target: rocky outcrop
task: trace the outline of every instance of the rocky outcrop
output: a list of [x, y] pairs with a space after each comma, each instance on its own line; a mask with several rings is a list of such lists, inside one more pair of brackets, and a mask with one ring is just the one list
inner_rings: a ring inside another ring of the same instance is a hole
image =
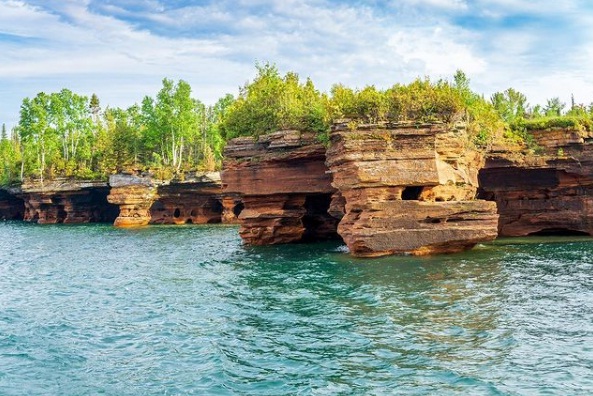
[[240, 234], [244, 242], [251, 245], [261, 245], [313, 241], [337, 237], [336, 230], [338, 220], [327, 213], [335, 189], [331, 185], [331, 177], [325, 164], [325, 146], [318, 142], [314, 134], [295, 131], [281, 131], [256, 138], [248, 137], [237, 138], [228, 142], [225, 152], [225, 162], [222, 174], [223, 188], [225, 195], [241, 196], [244, 208], [239, 216]]
[[239, 195], [235, 194], [223, 195], [221, 202], [222, 206], [222, 223], [229, 224], [239, 224], [239, 216], [244, 209], [244, 205], [243, 201]]
[[[175, 180], [169, 183], [161, 185], [157, 188], [156, 200], [150, 207], [150, 224], [199, 224], [218, 223], [222, 222], [223, 207], [222, 203], [220, 174], [216, 172], [185, 175], [184, 180]], [[233, 222], [233, 218], [227, 214], [227, 222]]]
[[150, 209], [157, 197], [157, 185], [149, 175], [127, 174], [116, 174], [109, 177], [110, 192], [107, 198], [110, 203], [119, 206], [119, 214], [115, 220], [114, 225], [120, 227], [132, 227], [148, 225], [151, 219]]
[[[341, 197], [335, 197], [335, 203], [341, 199], [345, 200], [345, 213], [337, 229], [354, 256], [371, 257], [392, 254], [426, 254], [455, 252], [471, 248], [478, 243], [492, 240], [496, 237], [497, 225], [496, 207], [493, 203], [474, 199], [477, 188], [477, 174], [482, 162], [480, 155], [469, 147], [467, 135], [463, 126], [448, 128], [442, 124], [389, 124], [360, 126], [355, 130], [351, 130], [343, 123], [334, 126], [327, 155], [327, 163], [333, 176], [333, 186], [339, 190]], [[340, 204], [335, 204], [333, 212], [339, 213]]]
[[498, 233], [502, 236], [523, 236], [535, 234], [586, 234], [593, 235], [593, 133], [585, 131], [571, 130], [557, 128], [550, 130], [532, 131], [537, 155], [531, 150], [510, 150], [506, 147], [497, 147], [488, 155], [485, 166], [480, 172], [481, 197], [496, 202], [500, 216]]
[[117, 207], [110, 204], [107, 200], [109, 188], [106, 182], [80, 181], [65, 179], [58, 179], [46, 183], [33, 182], [24, 183], [21, 187], [21, 194], [24, 204], [24, 220], [41, 224], [70, 223], [112, 222], [117, 215]]
[[20, 188], [0, 188], [0, 220], [23, 220], [24, 217], [25, 207], [23, 199], [21, 197], [21, 192]]
[[224, 211], [220, 175], [216, 172], [200, 173], [185, 174], [183, 180], [177, 179], [164, 181], [153, 178], [150, 174], [117, 174], [110, 177], [111, 192], [108, 197], [110, 202], [119, 206], [120, 210], [119, 215], [113, 224], [119, 227], [129, 227], [142, 226], [150, 224], [201, 224], [226, 222], [231, 223], [237, 221], [237, 215], [240, 211], [240, 200], [228, 197], [233, 203], [227, 202], [228, 211]]

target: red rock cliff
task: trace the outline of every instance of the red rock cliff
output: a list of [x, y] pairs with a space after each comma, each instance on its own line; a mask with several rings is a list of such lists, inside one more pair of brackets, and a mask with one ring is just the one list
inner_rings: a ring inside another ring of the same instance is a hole
[[21, 187], [21, 195], [24, 202], [25, 211], [23, 220], [42, 224], [67, 223], [112, 222], [117, 215], [117, 207], [109, 204], [106, 198], [109, 191], [108, 185], [104, 182], [59, 179], [42, 183], [32, 182], [24, 183]]
[[496, 207], [493, 203], [474, 199], [477, 187], [477, 175], [481, 162], [481, 157], [467, 145], [468, 138], [463, 127], [448, 128], [440, 124], [422, 125], [410, 124], [362, 126], [352, 131], [345, 125], [336, 125], [331, 136], [331, 143], [327, 153], [327, 163], [333, 175], [333, 186], [339, 190], [345, 202], [345, 215], [339, 224], [338, 231], [354, 256], [368, 257], [402, 253], [415, 254], [455, 252], [470, 248], [480, 242], [490, 241], [496, 237], [497, 223]]
[[298, 242], [336, 237], [337, 220], [327, 214], [332, 194], [336, 191], [331, 185], [331, 177], [325, 164], [325, 147], [318, 142], [314, 134], [291, 131], [281, 131], [257, 138], [243, 137], [234, 139], [228, 142], [225, 153], [225, 160], [222, 176], [224, 194], [234, 194], [242, 197], [244, 208], [239, 216], [241, 237], [245, 243], [253, 245], [263, 245]]
[[593, 235], [593, 136], [592, 132], [569, 130], [558, 128], [552, 130], [532, 131], [538, 153], [536, 154], [527, 150], [520, 152], [502, 147], [494, 149], [488, 156], [485, 167], [480, 172], [481, 197], [495, 201], [500, 215], [499, 232], [500, 236], [524, 236], [532, 234], [579, 233]]
[[219, 172], [186, 174], [183, 180], [160, 181], [148, 175], [119, 174], [110, 176], [111, 191], [108, 197], [109, 202], [119, 205], [120, 210], [119, 215], [113, 224], [120, 227], [144, 226], [150, 224], [199, 224], [227, 222], [235, 222], [238, 203], [231, 197], [226, 197], [228, 206], [226, 210], [222, 203], [223, 199]]

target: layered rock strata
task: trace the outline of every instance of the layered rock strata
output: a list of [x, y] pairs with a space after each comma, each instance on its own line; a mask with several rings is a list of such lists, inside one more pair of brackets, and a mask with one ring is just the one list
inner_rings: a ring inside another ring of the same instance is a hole
[[229, 196], [227, 200], [227, 211], [223, 206], [223, 199], [219, 172], [186, 174], [183, 180], [162, 181], [154, 178], [149, 174], [117, 174], [110, 177], [111, 192], [108, 197], [109, 202], [119, 205], [120, 210], [119, 215], [113, 224], [120, 227], [129, 227], [142, 226], [150, 224], [200, 224], [225, 222], [232, 223], [237, 221], [237, 215], [240, 211], [241, 201]]
[[117, 207], [106, 201], [109, 190], [107, 183], [91, 181], [78, 181], [57, 179], [43, 184], [36, 182], [24, 183], [21, 187], [21, 194], [24, 204], [24, 211], [23, 220], [43, 224], [68, 223], [112, 222], [117, 215]]
[[481, 155], [469, 148], [467, 134], [462, 126], [448, 128], [442, 124], [388, 124], [359, 126], [357, 130], [350, 130], [346, 124], [336, 124], [331, 135], [331, 143], [327, 153], [327, 163], [333, 176], [333, 186], [338, 189], [345, 204], [345, 213], [337, 229], [353, 255], [363, 257], [372, 257], [393, 254], [424, 254], [456, 252], [471, 248], [478, 243], [493, 240], [497, 232], [496, 204], [474, 199], [477, 188], [477, 174], [482, 162]]
[[110, 192], [107, 198], [110, 203], [119, 206], [119, 214], [115, 220], [114, 225], [120, 227], [131, 227], [148, 225], [151, 219], [150, 209], [157, 197], [157, 186], [149, 175], [126, 174], [116, 174], [110, 176], [109, 181], [111, 188]]
[[225, 152], [225, 162], [222, 174], [223, 190], [226, 196], [236, 195], [241, 197], [244, 208], [238, 217], [241, 225], [239, 233], [245, 243], [251, 245], [260, 245], [315, 241], [337, 237], [336, 230], [338, 220], [327, 213], [335, 189], [331, 185], [331, 177], [325, 164], [325, 146], [318, 142], [314, 134], [295, 131], [281, 131], [256, 138], [250, 137], [235, 138], [228, 142]]
[[480, 172], [481, 197], [496, 202], [500, 216], [498, 233], [502, 236], [523, 236], [535, 234], [586, 234], [593, 235], [593, 133], [585, 131], [558, 129], [532, 131], [537, 153], [527, 150], [520, 152], [502, 147], [495, 147], [486, 160], [486, 165]]
[[[205, 224], [222, 222], [223, 207], [222, 203], [220, 174], [216, 172], [209, 173], [186, 175], [185, 180], [176, 180], [162, 185], [157, 188], [156, 200], [150, 207], [150, 224]], [[233, 223], [233, 217], [227, 213], [225, 221]]]

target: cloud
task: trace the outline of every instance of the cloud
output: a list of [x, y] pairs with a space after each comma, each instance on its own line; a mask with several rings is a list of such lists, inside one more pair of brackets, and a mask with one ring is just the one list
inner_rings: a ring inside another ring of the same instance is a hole
[[0, 85], [3, 89], [0, 105], [0, 120], [15, 123], [21, 99], [41, 91], [58, 90], [65, 87], [86, 95], [96, 92], [104, 104], [127, 106], [157, 92], [163, 77], [187, 79], [201, 100], [211, 103], [227, 92], [236, 93], [238, 87], [254, 76], [254, 61], [274, 61], [283, 72], [291, 70], [310, 77], [323, 90], [338, 82], [357, 87], [372, 84], [382, 87], [428, 75], [435, 78], [449, 77], [458, 69], [464, 70], [472, 80], [474, 87], [488, 95], [512, 86], [526, 93], [531, 102], [541, 102], [547, 97], [570, 94], [573, 89], [586, 103], [593, 100], [592, 62], [593, 32], [587, 28], [593, 21], [593, 6], [578, 0], [536, 2], [509, 0], [416, 0], [360, 2], [346, 2], [334, 0], [220, 0], [216, 1], [94, 0], [49, 2], [42, 0], [0, 0], [0, 50], [4, 54], [0, 66]]

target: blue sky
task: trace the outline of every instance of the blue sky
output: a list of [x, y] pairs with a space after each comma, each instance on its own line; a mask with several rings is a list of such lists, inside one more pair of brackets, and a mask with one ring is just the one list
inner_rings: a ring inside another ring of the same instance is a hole
[[126, 107], [140, 101], [144, 95], [155, 95], [164, 77], [186, 80], [192, 85], [195, 97], [208, 104], [227, 93], [237, 94], [239, 87], [254, 76], [256, 60], [276, 63], [281, 72], [294, 71], [305, 77], [309, 76], [322, 91], [338, 81], [354, 88], [372, 84], [382, 88], [428, 75], [432, 78], [450, 78], [458, 68], [471, 77], [473, 89], [488, 96], [511, 86], [526, 94], [531, 104], [544, 103], [547, 98], [558, 96], [567, 103], [573, 93], [577, 103], [593, 103], [593, 3], [587, 0], [537, 1], [509, 0], [374, 0], [364, 1], [312, 0], [225, 0], [211, 1], [187, 0], [0, 0], [0, 121], [11, 127], [18, 121], [18, 111], [23, 98], [67, 88], [84, 95], [98, 94], [102, 105]]

